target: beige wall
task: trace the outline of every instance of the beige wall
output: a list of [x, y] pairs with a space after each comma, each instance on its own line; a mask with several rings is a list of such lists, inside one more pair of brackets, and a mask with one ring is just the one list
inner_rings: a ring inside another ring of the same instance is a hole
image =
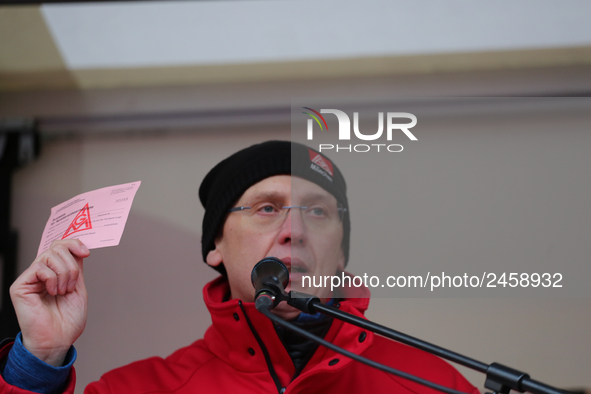
[[[155, 355], [164, 356], [202, 336], [211, 321], [201, 299], [201, 287], [216, 274], [203, 263], [200, 253], [200, 225], [203, 212], [197, 197], [199, 183], [210, 168], [222, 158], [245, 146], [268, 139], [290, 139], [289, 125], [138, 134], [83, 135], [47, 141], [39, 160], [16, 173], [14, 185], [14, 227], [20, 231], [20, 270], [24, 269], [35, 256], [40, 236], [51, 207], [79, 193], [110, 185], [142, 180], [120, 246], [93, 250], [85, 266], [89, 295], [89, 316], [86, 331], [76, 344], [79, 355], [76, 365], [79, 379], [78, 391], [108, 370], [135, 360]], [[373, 300], [368, 317], [388, 326], [487, 362], [497, 361], [529, 372], [533, 378], [561, 387], [590, 386], [591, 344], [588, 333], [591, 322], [591, 302], [587, 299], [397, 299], [379, 298]], [[543, 120], [547, 128], [541, 131], [539, 122], [524, 126], [519, 136], [492, 130], [481, 130], [482, 119], [475, 117], [444, 129], [440, 135], [423, 135], [420, 141], [432, 148], [422, 151], [422, 169], [438, 165], [448, 152], [470, 152], [460, 167], [472, 169], [476, 177], [486, 169], [486, 162], [478, 159], [477, 151], [484, 146], [509, 147], [517, 142], [517, 153], [504, 152], [514, 164], [547, 166], [558, 173], [576, 170], [571, 160], [590, 146], [587, 125], [578, 118], [567, 134], [551, 132], [562, 120]], [[359, 263], [369, 251], [366, 246], [372, 242], [358, 219], [366, 206], [373, 206], [365, 190], [355, 188], [356, 182], [351, 179], [349, 192], [354, 223], [352, 237], [352, 271], [364, 269]], [[561, 185], [567, 200], [589, 195], [589, 184], [574, 176]], [[428, 239], [417, 240], [417, 245], [384, 244], [383, 261], [386, 267], [396, 262], [389, 258], [388, 250], [395, 245], [410, 256], [413, 250], [442, 241], [430, 234]], [[422, 178], [417, 188], [437, 183], [436, 173], [415, 168]], [[565, 206], [564, 216], [589, 215], [589, 211], [580, 211], [581, 205]], [[413, 209], [415, 213], [425, 212], [423, 216], [412, 218], [417, 223], [429, 223], [430, 210]], [[469, 371], [468, 378], [482, 389], [483, 376]], [[448, 244], [443, 252], [452, 255], [459, 245]], [[484, 239], [480, 247], [487, 251], [493, 246]], [[528, 250], [518, 249], [513, 251], [528, 256]], [[555, 145], [550, 164], [547, 156]], [[539, 184], [530, 185], [532, 193]], [[529, 228], [534, 234], [541, 229]], [[527, 141], [538, 141], [533, 146]]]
[[[0, 46], [6, 55], [0, 63], [0, 117], [35, 117], [43, 123], [46, 139], [40, 159], [15, 173], [13, 196], [13, 226], [19, 233], [19, 267], [21, 271], [33, 260], [51, 207], [83, 192], [120, 183], [142, 180], [120, 246], [93, 250], [85, 266], [89, 295], [88, 328], [77, 343], [78, 394], [84, 386], [112, 368], [149, 356], [165, 356], [201, 337], [211, 321], [200, 297], [202, 286], [217, 275], [202, 262], [200, 247], [202, 209], [197, 197], [198, 187], [206, 172], [222, 158], [245, 146], [271, 138], [290, 139], [290, 125], [278, 116], [265, 126], [231, 127], [218, 119], [215, 127], [190, 128], [200, 114], [288, 108], [291, 97], [470, 96], [497, 96], [589, 94], [591, 87], [590, 46], [506, 51], [422, 55], [331, 60], [152, 68], [67, 70], [38, 8], [29, 7], [0, 12]], [[365, 272], [364, 259], [381, 262], [373, 267], [386, 273], [402, 261], [457, 263], [458, 269], [470, 269], [471, 262], [520, 261], [533, 268], [540, 259], [552, 262], [558, 270], [561, 262], [576, 260], [588, 266], [591, 214], [588, 203], [591, 187], [588, 171], [591, 167], [589, 119], [579, 113], [565, 125], [563, 118], [543, 117], [521, 123], [518, 135], [506, 131], [499, 120], [478, 116], [444, 125], [421, 134], [417, 151], [407, 150], [395, 169], [395, 203], [379, 200], [369, 180], [346, 162], [341, 164], [349, 181], [353, 226], [350, 270], [354, 273]], [[561, 387], [591, 386], [590, 299], [374, 298], [367, 316], [385, 325], [487, 362], [497, 361], [529, 372], [533, 378]], [[152, 124], [151, 115], [190, 114], [189, 119], [178, 120], [183, 130]], [[141, 118], [131, 134], [107, 129], [125, 126], [126, 116]], [[392, 205], [395, 224], [380, 222], [380, 208]], [[469, 379], [482, 389], [482, 375], [467, 371]], [[530, 195], [540, 204], [524, 210], [522, 204]], [[120, 123], [101, 124], [100, 119], [124, 117]], [[28, 25], [27, 34], [7, 34], [19, 30]], [[371, 227], [385, 229], [374, 237]], [[137, 132], [145, 125], [153, 129], [148, 132]], [[500, 177], [509, 180], [491, 187]], [[521, 198], [519, 205], [506, 196]]]

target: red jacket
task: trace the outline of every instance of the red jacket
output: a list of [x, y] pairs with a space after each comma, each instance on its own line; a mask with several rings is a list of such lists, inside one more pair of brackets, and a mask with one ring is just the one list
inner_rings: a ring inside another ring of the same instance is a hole
[[[434, 394], [439, 392], [359, 363], [320, 346], [298, 377], [292, 381], [295, 370], [292, 361], [276, 333], [272, 323], [255, 309], [254, 303], [243, 303], [239, 300], [221, 301], [229, 291], [227, 280], [221, 277], [206, 285], [203, 292], [205, 302], [212, 317], [212, 326], [207, 330], [203, 338], [165, 358], [154, 357], [127, 365], [104, 374], [99, 381], [86, 386], [85, 394], [100, 394], [115, 393], [119, 394], [176, 393], [277, 393], [285, 387], [285, 393], [401, 393], [425, 393]], [[479, 392], [445, 361], [424, 352], [373, 334], [362, 329], [339, 321], [335, 319], [325, 339], [343, 348], [365, 357], [457, 390], [474, 394]], [[369, 298], [351, 298], [340, 302], [340, 309], [361, 317], [369, 304]], [[0, 394], [32, 394], [5, 383], [0, 377]], [[75, 372], [73, 368], [64, 393], [73, 394], [75, 383]], [[264, 344], [277, 379], [272, 378], [265, 355], [256, 335]], [[0, 349], [0, 359], [6, 357], [10, 346]]]

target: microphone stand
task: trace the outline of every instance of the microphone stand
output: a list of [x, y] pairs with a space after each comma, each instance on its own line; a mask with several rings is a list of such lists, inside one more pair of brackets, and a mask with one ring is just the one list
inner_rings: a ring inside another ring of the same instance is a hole
[[491, 390], [496, 394], [508, 394], [511, 389], [521, 392], [529, 392], [535, 394], [564, 394], [569, 392], [545, 384], [530, 378], [528, 374], [508, 367], [498, 363], [487, 364], [416, 338], [342, 311], [334, 307], [322, 304], [318, 297], [294, 291], [290, 291], [283, 299], [290, 305], [306, 313], [312, 314], [319, 312], [386, 337], [430, 353], [479, 372], [486, 374], [485, 387]]

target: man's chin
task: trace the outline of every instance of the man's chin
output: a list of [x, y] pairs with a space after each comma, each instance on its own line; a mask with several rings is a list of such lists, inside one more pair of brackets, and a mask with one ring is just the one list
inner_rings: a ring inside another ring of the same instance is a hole
[[300, 315], [301, 311], [289, 305], [285, 302], [281, 302], [279, 305], [272, 310], [273, 314], [285, 320], [290, 321], [296, 319]]

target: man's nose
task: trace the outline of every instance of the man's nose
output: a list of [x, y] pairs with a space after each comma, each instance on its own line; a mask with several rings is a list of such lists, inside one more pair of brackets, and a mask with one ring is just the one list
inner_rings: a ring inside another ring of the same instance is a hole
[[282, 244], [289, 242], [305, 245], [307, 241], [307, 232], [300, 207], [295, 207], [287, 210], [286, 218], [282, 224], [279, 236]]

